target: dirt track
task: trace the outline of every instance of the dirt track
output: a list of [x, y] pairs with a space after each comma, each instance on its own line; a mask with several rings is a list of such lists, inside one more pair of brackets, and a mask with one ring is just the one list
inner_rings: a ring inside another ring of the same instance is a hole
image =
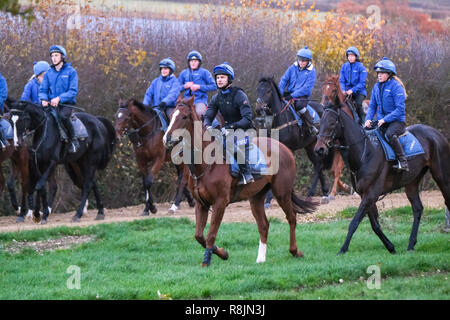
[[[176, 218], [185, 217], [195, 221], [194, 210], [193, 208], [188, 207], [187, 203], [183, 202], [179, 211], [174, 214], [168, 214], [169, 203], [157, 204], [158, 212], [147, 217], [140, 216], [144, 207], [143, 205], [114, 209], [105, 209], [105, 220], [99, 221], [94, 220], [96, 215], [96, 210], [89, 210], [87, 214], [83, 216], [81, 223], [72, 223], [71, 219], [75, 212], [70, 212], [62, 214], [51, 214], [48, 220], [48, 224], [44, 225], [36, 224], [27, 219], [25, 223], [17, 224], [15, 216], [4, 217], [0, 217], [0, 232], [9, 232], [34, 229], [39, 228], [50, 228], [60, 226], [78, 226], [83, 227], [100, 223], [106, 223], [163, 217], [167, 217]], [[314, 214], [302, 215], [297, 216], [298, 223], [316, 222], [334, 219], [336, 213], [348, 207], [357, 207], [360, 202], [360, 198], [357, 194], [352, 196], [337, 196], [336, 199], [327, 204], [320, 205]], [[254, 223], [254, 219], [250, 211], [249, 202], [243, 202], [232, 204], [227, 208], [224, 218], [224, 222], [249, 222]], [[409, 201], [404, 193], [395, 193], [387, 196], [376, 204], [380, 211], [409, 205]], [[444, 199], [439, 191], [433, 191], [429, 192], [422, 192], [421, 197], [424, 207], [437, 208], [444, 208]], [[284, 214], [276, 202], [272, 201], [272, 208], [266, 210], [267, 216], [278, 218], [285, 222]], [[319, 201], [319, 198], [314, 199]]]

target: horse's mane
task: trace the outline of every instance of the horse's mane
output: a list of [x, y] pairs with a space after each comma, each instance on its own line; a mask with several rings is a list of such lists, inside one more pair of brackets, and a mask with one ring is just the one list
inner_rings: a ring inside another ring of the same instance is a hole
[[150, 115], [156, 115], [156, 112], [153, 110], [154, 109], [145, 105], [139, 101], [135, 99], [130, 99], [127, 104], [128, 106], [130, 102], [131, 103], [135, 106], [141, 111]]
[[268, 82], [272, 84], [275, 89], [276, 94], [277, 94], [281, 101], [282, 99], [282, 95], [280, 91], [279, 92], [279, 88], [274, 79], [274, 76], [262, 76], [259, 80], [259, 82]]

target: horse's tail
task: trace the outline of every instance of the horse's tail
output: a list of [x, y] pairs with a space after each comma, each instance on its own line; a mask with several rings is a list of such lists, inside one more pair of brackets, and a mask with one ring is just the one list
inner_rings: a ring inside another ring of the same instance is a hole
[[319, 203], [317, 202], [312, 201], [308, 200], [304, 200], [300, 198], [293, 192], [292, 192], [291, 196], [294, 212], [297, 213], [301, 214], [312, 213], [316, 210]]
[[104, 138], [106, 138], [106, 146], [103, 153], [102, 159], [99, 165], [99, 169], [101, 170], [105, 169], [112, 156], [112, 154], [114, 150], [116, 142], [116, 137], [115, 130], [111, 122], [107, 119], [100, 116], [96, 117], [103, 123], [107, 130], [108, 136]]

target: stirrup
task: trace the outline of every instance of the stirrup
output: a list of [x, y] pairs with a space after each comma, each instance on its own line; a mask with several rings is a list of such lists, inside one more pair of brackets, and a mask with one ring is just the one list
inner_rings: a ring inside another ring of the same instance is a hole
[[405, 161], [406, 165], [404, 166], [403, 167], [400, 160], [397, 160], [397, 162], [394, 166], [393, 164], [393, 168], [397, 170], [402, 171], [408, 172], [409, 170], [408, 164], [407, 163], [405, 159]]
[[236, 184], [239, 185], [244, 185], [254, 182], [254, 180], [253, 176], [249, 174], [248, 176], [247, 174], [247, 178], [246, 180], [246, 175], [242, 174], [241, 175], [241, 180]]

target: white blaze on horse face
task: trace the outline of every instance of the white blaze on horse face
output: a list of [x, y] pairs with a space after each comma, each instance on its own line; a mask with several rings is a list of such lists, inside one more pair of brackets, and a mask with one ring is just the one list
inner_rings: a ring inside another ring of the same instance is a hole
[[119, 119], [123, 117], [123, 113], [121, 112], [119, 112], [117, 116]]
[[17, 130], [16, 123], [19, 118], [17, 115], [13, 115], [11, 118], [11, 119], [13, 123], [14, 142], [14, 146], [17, 147], [19, 146], [18, 141]]
[[164, 136], [163, 137], [163, 144], [166, 145], [167, 139], [167, 133], [170, 132], [173, 125], [177, 117], [180, 113], [179, 109], [178, 111], [177, 109], [172, 116], [172, 118], [168, 128]]
[[267, 244], [262, 243], [260, 239], [259, 245], [258, 256], [256, 262], [259, 263], [264, 263], [266, 260], [266, 254]]

